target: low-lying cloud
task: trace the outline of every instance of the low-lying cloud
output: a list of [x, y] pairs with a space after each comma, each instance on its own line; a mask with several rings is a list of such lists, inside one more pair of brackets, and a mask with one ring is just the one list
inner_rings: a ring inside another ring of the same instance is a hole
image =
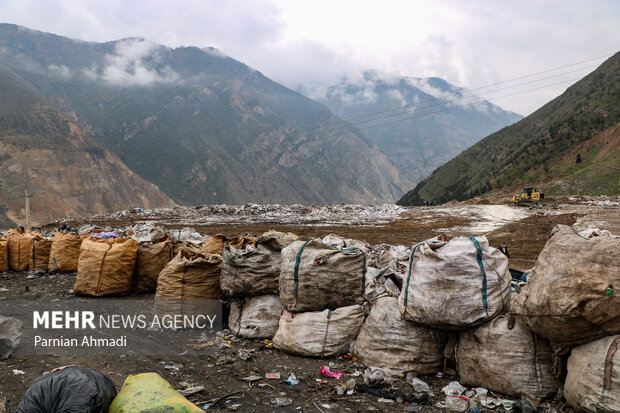
[[155, 83], [168, 83], [177, 82], [181, 79], [180, 75], [168, 66], [163, 66], [157, 70], [154, 66], [156, 67], [159, 59], [158, 52], [162, 47], [155, 43], [141, 39], [127, 39], [117, 43], [115, 47], [115, 54], [105, 56], [105, 65], [101, 72], [101, 80], [108, 84], [118, 86], [146, 86]]

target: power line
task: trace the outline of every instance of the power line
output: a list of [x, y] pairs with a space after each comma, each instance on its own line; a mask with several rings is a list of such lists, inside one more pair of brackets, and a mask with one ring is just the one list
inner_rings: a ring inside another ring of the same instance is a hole
[[[479, 102], [471, 102], [466, 104], [458, 105], [452, 107], [446, 108], [439, 110], [407, 117], [380, 124], [368, 126], [364, 128], [357, 128], [356, 127], [357, 131], [361, 131], [377, 127], [384, 126], [412, 119], [452, 110], [460, 107], [464, 107], [476, 103], [482, 102], [485, 100], [480, 98]], [[497, 97], [493, 99], [499, 99], [513, 96], [545, 88], [579, 80], [580, 78], [575, 78], [566, 80], [559, 82], [538, 87], [531, 89]], [[325, 137], [327, 138], [332, 137], [337, 135], [333, 133], [333, 135]]]
[[[401, 112], [389, 113], [395, 111], [382, 111], [385, 115], [352, 123], [341, 121], [331, 125], [318, 127], [313, 129], [318, 129], [328, 127], [328, 129], [321, 130], [316, 133], [323, 134], [338, 131], [345, 130], [351, 127], [358, 128], [359, 125], [370, 123], [393, 117], [399, 116], [415, 112], [423, 109], [427, 109], [441, 106], [447, 103], [444, 101], [438, 101], [438, 99], [426, 100], [429, 102], [434, 101], [432, 105], [417, 107], [411, 107], [415, 105], [408, 105], [401, 107]], [[500, 88], [485, 93], [496, 93], [508, 89], [534, 83], [541, 81], [555, 78], [583, 70], [598, 66], [598, 64], [550, 76]], [[491, 98], [485, 98], [477, 96], [473, 94], [462, 96], [458, 99], [462, 101], [473, 98], [482, 101], [490, 99], [496, 99], [495, 97]], [[288, 134], [289, 137], [294, 137], [296, 134]], [[478, 101], [474, 101], [467, 104], [479, 103]], [[456, 95], [450, 93], [447, 97]]]
[[[561, 69], [578, 65], [611, 56], [614, 53], [610, 53], [596, 57], [560, 66], [535, 73], [518, 77], [484, 86], [477, 87], [472, 89], [467, 89], [468, 94], [474, 91], [484, 89], [495, 86], [551, 72]], [[358, 116], [346, 119], [339, 120], [330, 125], [332, 127], [340, 123], [345, 124], [349, 124], [353, 121], [387, 113], [397, 110], [402, 110], [422, 103], [435, 101], [437, 99], [433, 98], [434, 99], [427, 99], [413, 104], [389, 108], [381, 111]], [[317, 126], [309, 129], [293, 131], [287, 135], [291, 137], [301, 134], [310, 133], [325, 126]], [[448, 94], [444, 97], [457, 96], [462, 93], [460, 91]], [[585, 70], [585, 69], [598, 66], [599, 65], [594, 65], [583, 68], [577, 69], [575, 71]], [[533, 83], [547, 78], [545, 78], [522, 83], [524, 84]], [[507, 86], [506, 88], [519, 86], [517, 85], [513, 85], [511, 86]], [[571, 73], [572, 72], [567, 72], [563, 74]], [[491, 92], [482, 92], [485, 93], [493, 93]]]

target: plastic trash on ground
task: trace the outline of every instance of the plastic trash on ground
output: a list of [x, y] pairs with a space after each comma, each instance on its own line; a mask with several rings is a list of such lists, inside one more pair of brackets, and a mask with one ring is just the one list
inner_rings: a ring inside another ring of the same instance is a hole
[[72, 366], [59, 369], [38, 378], [31, 384], [18, 406], [15, 413], [42, 413], [75, 412], [106, 413], [116, 394], [115, 388], [111, 379], [105, 375], [87, 367]]
[[109, 413], [161, 412], [182, 413], [202, 412], [202, 410], [190, 402], [175, 390], [169, 383], [156, 373], [144, 373], [136, 375], [130, 376], [126, 379], [121, 390], [109, 408]]

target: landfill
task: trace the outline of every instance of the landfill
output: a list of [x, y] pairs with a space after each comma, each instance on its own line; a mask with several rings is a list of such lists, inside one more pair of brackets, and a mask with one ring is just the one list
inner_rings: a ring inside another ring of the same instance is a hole
[[[0, 278], [0, 283], [28, 274], [28, 261], [36, 262], [32, 286], [74, 281], [57, 300], [109, 296], [159, 303], [219, 298], [229, 320], [218, 336], [187, 344], [188, 349], [214, 349], [214, 356], [193, 358], [182, 354], [158, 361], [153, 370], [118, 373], [99, 362], [86, 366], [49, 366], [12, 407], [21, 412], [51, 411], [45, 403], [97, 412], [132, 412], [141, 407], [169, 411], [261, 411], [276, 409], [323, 412], [337, 409], [338, 402], [359, 403], [359, 410], [480, 412], [553, 411], [620, 411], [619, 309], [617, 295], [620, 242], [615, 228], [557, 225], [525, 280], [511, 281], [508, 260], [484, 235], [429, 238], [409, 245], [376, 244], [332, 233], [312, 240], [273, 230], [260, 234], [225, 235], [193, 229], [219, 214], [219, 224], [233, 218], [271, 220], [312, 223], [362, 222], [392, 222], [407, 210], [392, 206], [222, 206], [120, 211], [115, 217], [168, 215], [181, 229], [148, 222], [106, 227], [86, 222], [75, 228], [44, 228], [37, 232], [7, 233], [6, 253], [0, 254], [0, 267], [16, 268]], [[0, 314], [0, 351], [7, 374], [21, 378], [33, 368], [13, 352], [20, 345], [19, 324]], [[206, 371], [238, 378], [236, 388], [211, 388], [189, 371]], [[530, 297], [550, 289], [551, 305], [547, 321], [541, 321], [542, 304]], [[142, 259], [158, 261], [148, 273], [149, 261], [138, 266], [141, 248], [163, 247]], [[37, 251], [32, 240], [49, 240], [48, 253]], [[60, 376], [68, 389], [77, 386], [88, 391], [55, 391]], [[272, 367], [257, 364], [267, 353], [275, 363]], [[497, 221], [519, 219], [523, 212], [517, 211]], [[588, 279], [588, 287], [573, 287], [574, 281]], [[555, 277], [552, 285], [541, 273]], [[137, 290], [138, 278], [145, 286]], [[460, 205], [452, 213], [462, 214]], [[567, 257], [557, 250], [565, 248]]]

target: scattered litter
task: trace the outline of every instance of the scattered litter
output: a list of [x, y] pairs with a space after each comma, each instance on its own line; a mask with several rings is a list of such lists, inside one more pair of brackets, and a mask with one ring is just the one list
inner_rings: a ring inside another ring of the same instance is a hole
[[292, 405], [293, 402], [292, 399], [288, 398], [276, 398], [271, 401], [271, 404], [277, 407], [282, 407]]
[[198, 393], [204, 390], [204, 386], [196, 386], [194, 387], [190, 387], [183, 390], [179, 390], [178, 392], [182, 395], [187, 397], [188, 396]]
[[442, 392], [447, 396], [459, 396], [464, 393], [466, 389], [460, 383], [456, 381], [453, 381], [449, 383], [449, 384], [442, 388]]
[[281, 376], [279, 372], [273, 372], [271, 373], [266, 373], [265, 376], [266, 379], [279, 380]]
[[25, 374], [25, 372], [21, 370], [17, 369], [13, 369], [13, 374], [17, 375], [21, 375]]
[[250, 349], [240, 349], [237, 354], [240, 360], [246, 361], [252, 358], [253, 356], [253, 352], [256, 350]]
[[300, 382], [297, 378], [294, 372], [291, 372], [288, 378], [282, 382], [292, 385], [290, 386], [294, 386], [300, 384]]
[[461, 413], [466, 412], [469, 408], [470, 403], [469, 401], [470, 399], [464, 396], [447, 395], [445, 402], [446, 407], [449, 411]]
[[164, 368], [165, 370], [169, 370], [177, 372], [181, 370], [176, 366], [172, 365], [165, 365]]
[[252, 375], [242, 378], [242, 380], [250, 382], [258, 381], [258, 380], [262, 379], [262, 377], [257, 375]]
[[342, 371], [332, 372], [329, 368], [325, 366], [321, 366], [320, 371], [321, 374], [326, 377], [335, 378], [339, 379], [343, 377], [343, 375]]
[[223, 365], [233, 363], [237, 361], [237, 360], [234, 356], [228, 355], [221, 355], [217, 360], [217, 364], [219, 365]]
[[384, 384], [384, 383], [389, 384], [393, 381], [390, 375], [380, 368], [376, 367], [368, 367], [364, 373], [364, 384], [371, 386], [376, 386]]

